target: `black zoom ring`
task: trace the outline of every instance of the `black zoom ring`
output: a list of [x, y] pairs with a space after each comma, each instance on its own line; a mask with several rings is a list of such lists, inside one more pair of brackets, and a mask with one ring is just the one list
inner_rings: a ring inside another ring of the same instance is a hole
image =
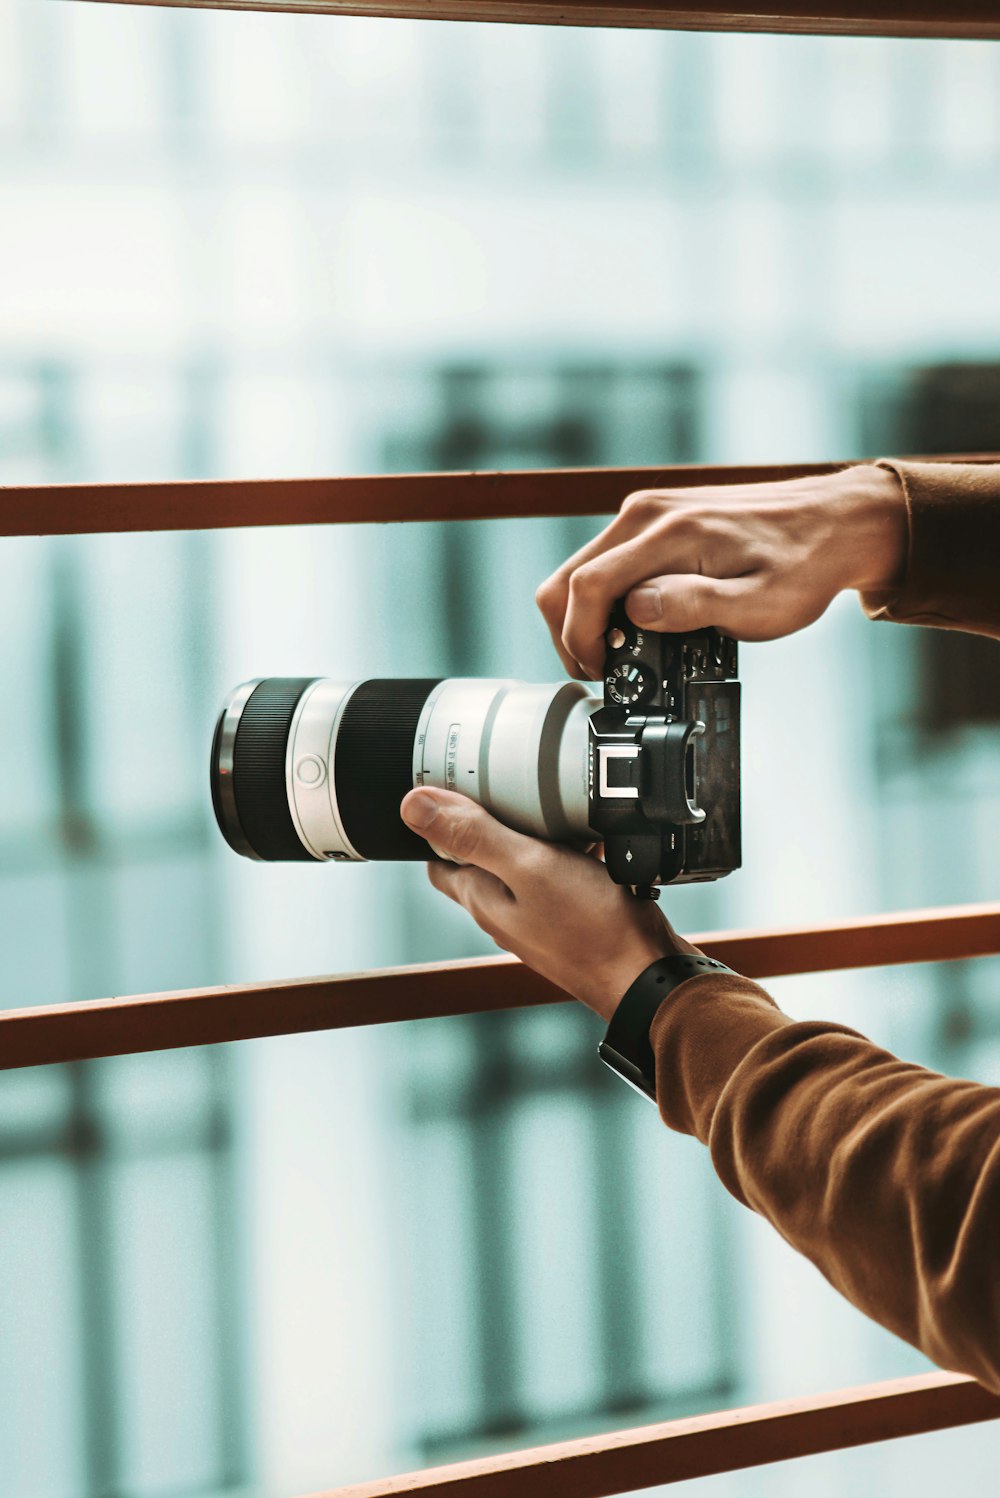
[[425, 860], [432, 856], [425, 840], [410, 831], [400, 819], [399, 804], [413, 785], [413, 764], [416, 733], [422, 710], [438, 679], [377, 679], [363, 682], [352, 695], [345, 708], [338, 731], [333, 767], [339, 815], [349, 842], [362, 858], [379, 860]]
[[289, 808], [285, 769], [289, 730], [299, 699], [316, 678], [270, 678], [261, 682], [246, 701], [237, 729], [233, 755], [233, 790], [239, 821], [249, 844], [260, 859], [312, 861], [313, 857], [300, 840]]

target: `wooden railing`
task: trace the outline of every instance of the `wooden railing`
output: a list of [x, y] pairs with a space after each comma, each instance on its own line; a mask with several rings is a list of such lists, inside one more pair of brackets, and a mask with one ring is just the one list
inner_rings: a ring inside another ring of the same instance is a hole
[[703, 1477], [992, 1419], [1000, 1417], [1000, 1400], [969, 1380], [939, 1372], [805, 1398], [704, 1415], [472, 1461], [341, 1488], [314, 1498], [388, 1498], [392, 1495], [433, 1494], [437, 1498], [595, 1498]]
[[709, 0], [699, 5], [668, 0], [123, 0], [132, 4], [154, 4], [180, 7], [447, 20], [470, 20], [531, 24], [853, 35], [991, 38], [1000, 37], [1000, 18], [993, 0], [865, 0], [784, 0], [780, 6], [733, 0]]
[[740, 467], [677, 466], [658, 468], [449, 473], [321, 478], [0, 487], [0, 535], [25, 535], [219, 528], [255, 526], [546, 517], [611, 514], [631, 490], [656, 487], [682, 488], [707, 483], [763, 482], [833, 471], [843, 464]]
[[[566, 1002], [567, 995], [511, 957], [499, 956], [315, 978], [110, 998], [53, 1006], [0, 1011], [0, 1070], [305, 1032], [345, 1028]], [[750, 977], [761, 978], [928, 961], [946, 961], [1000, 953], [1000, 903], [911, 912], [819, 927], [757, 932], [710, 933], [692, 938], [705, 952]]]
[[[214, 529], [287, 525], [378, 523], [506, 518], [539, 518], [613, 514], [628, 493], [641, 489], [770, 482], [826, 474], [851, 466], [844, 462], [785, 465], [682, 465], [651, 467], [237, 480], [212, 480], [145, 483], [0, 486], [0, 536], [12, 536]], [[934, 460], [984, 464], [998, 461], [992, 454], [969, 454]]]
[[[389, 1494], [434, 1493], [440, 1498], [590, 1498], [999, 1417], [1000, 1401], [964, 1377], [931, 1374], [811, 1398], [713, 1414], [445, 1467], [338, 1490], [341, 1498], [379, 1498]], [[9, 487], [0, 491], [0, 536], [302, 524], [545, 516], [611, 513], [630, 489], [785, 478], [831, 470], [828, 464], [747, 468], [681, 468], [255, 481]], [[560, 1001], [565, 997], [512, 959], [501, 957], [336, 977], [122, 998], [0, 1013], [0, 1067], [20, 1067], [165, 1048]], [[695, 6], [663, 0], [256, 0], [125, 0], [195, 7], [587, 25], [943, 37], [1000, 37], [1000, 6], [989, 0], [787, 0], [779, 7], [718, 0]], [[887, 964], [968, 958], [1000, 952], [1000, 905], [900, 914], [812, 929], [714, 934], [697, 939], [704, 949], [750, 975], [760, 977]]]

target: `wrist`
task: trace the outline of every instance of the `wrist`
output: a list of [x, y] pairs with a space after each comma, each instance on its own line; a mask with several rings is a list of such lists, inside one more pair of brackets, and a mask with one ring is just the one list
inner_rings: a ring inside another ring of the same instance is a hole
[[681, 954], [702, 955], [697, 948], [674, 930], [656, 902], [637, 899], [629, 892], [619, 886], [614, 918], [588, 943], [585, 963], [575, 969], [573, 984], [561, 979], [568, 990], [606, 1021], [610, 1019], [627, 990], [649, 966], [661, 958]]
[[[624, 996], [647, 969], [661, 959], [690, 955], [701, 957], [702, 953], [662, 922], [663, 930], [645, 935], [644, 939], [627, 943], [625, 949], [594, 973], [594, 981], [584, 1001], [605, 1021], [610, 1021]], [[655, 906], [650, 906], [651, 915], [656, 910]]]
[[655, 1054], [650, 1036], [650, 1027], [662, 1004], [677, 987], [691, 978], [710, 973], [732, 973], [722, 962], [692, 951], [675, 953], [654, 961], [632, 982], [612, 1017], [604, 1039], [599, 1048], [600, 1057], [628, 1083], [655, 1103], [657, 1094]]
[[909, 527], [905, 495], [901, 481], [892, 469], [869, 462], [847, 469], [842, 476], [845, 488], [841, 520], [847, 580], [844, 586], [861, 592], [889, 591], [899, 586], [905, 574]]
[[629, 943], [626, 950], [618, 953], [608, 962], [594, 965], [589, 974], [585, 992], [579, 992], [577, 996], [606, 1022], [610, 1020], [623, 997], [635, 981], [652, 963], [677, 951], [677, 947], [665, 939], [660, 942]]

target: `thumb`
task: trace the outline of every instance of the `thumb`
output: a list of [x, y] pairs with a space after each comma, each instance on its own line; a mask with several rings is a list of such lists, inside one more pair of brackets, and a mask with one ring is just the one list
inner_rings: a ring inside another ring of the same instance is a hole
[[767, 639], [784, 632], [781, 628], [774, 629], [764, 610], [766, 592], [755, 578], [716, 579], [698, 574], [675, 574], [651, 579], [630, 591], [626, 599], [626, 611], [630, 619], [641, 627], [655, 632], [680, 633], [711, 627], [736, 638], [747, 640]]
[[421, 787], [409, 792], [401, 803], [400, 814], [407, 826], [426, 839], [436, 851], [452, 859], [484, 869], [508, 883], [513, 872], [523, 859], [531, 840], [501, 824], [474, 801], [457, 793], [437, 788]]

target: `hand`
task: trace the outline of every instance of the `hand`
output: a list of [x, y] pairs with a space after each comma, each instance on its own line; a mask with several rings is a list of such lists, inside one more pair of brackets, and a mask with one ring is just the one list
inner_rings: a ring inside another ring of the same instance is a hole
[[617, 518], [595, 540], [575, 554], [539, 588], [536, 598], [569, 674], [599, 678], [603, 666], [604, 636], [613, 601], [627, 595], [626, 610], [635, 624], [654, 631], [683, 632], [711, 625], [741, 640], [768, 640], [794, 632], [817, 619], [841, 589], [879, 590], [891, 587], [903, 571], [908, 530], [902, 486], [893, 472], [867, 463], [826, 475], [782, 482], [639, 492], [627, 497]]
[[502, 825], [476, 803], [454, 792], [420, 787], [407, 794], [400, 807], [403, 820], [438, 852], [466, 864], [431, 863], [428, 870], [432, 885], [466, 908], [486, 934], [537, 972], [609, 1020], [625, 991], [648, 965], [664, 955], [699, 950], [675, 934], [652, 902], [637, 899], [626, 889], [613, 883], [599, 859], [522, 835]]

